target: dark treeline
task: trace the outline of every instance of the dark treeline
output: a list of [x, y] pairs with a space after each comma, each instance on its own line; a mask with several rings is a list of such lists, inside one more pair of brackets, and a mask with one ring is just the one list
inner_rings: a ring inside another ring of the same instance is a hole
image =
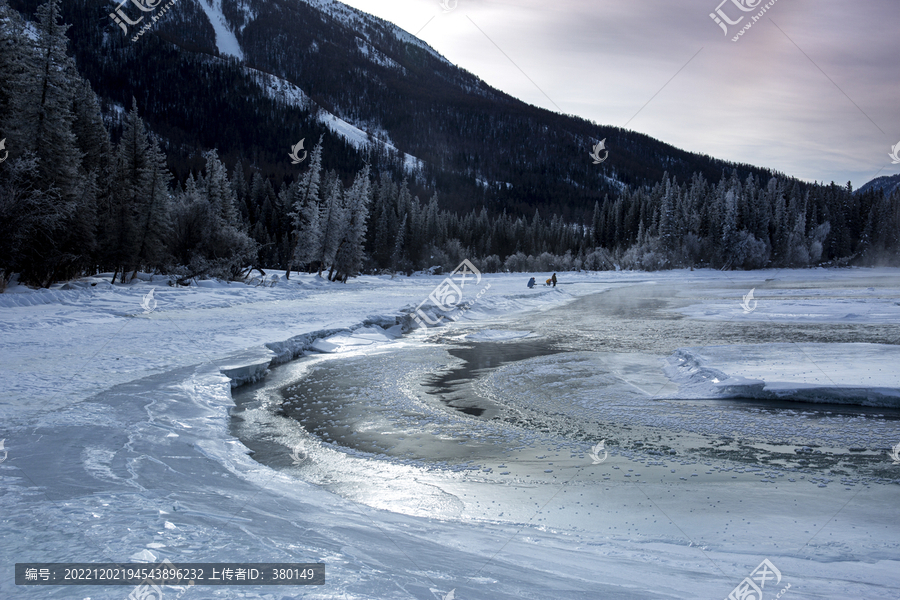
[[97, 98], [67, 54], [66, 26], [60, 25], [59, 0], [41, 5], [31, 26], [0, 0], [0, 135], [6, 139], [10, 157], [0, 165], [0, 290], [15, 272], [24, 283], [40, 286], [86, 274], [113, 272], [120, 281], [128, 281], [139, 270], [174, 274], [182, 280], [203, 276], [237, 279], [251, 267], [310, 270], [338, 281], [362, 272], [409, 271], [436, 266], [452, 268], [467, 257], [485, 272], [628, 268], [658, 269], [686, 266], [743, 269], [766, 267], [897, 263], [900, 246], [900, 191], [887, 198], [881, 191], [854, 193], [851, 187], [811, 185], [775, 176], [761, 182], [753, 173], [741, 180], [736, 172], [724, 174], [716, 184], [699, 174], [683, 182], [666, 174], [656, 186], [624, 187], [615, 197], [596, 202], [590, 221], [573, 222], [556, 215], [524, 217], [481, 208], [460, 214], [440, 208], [437, 194], [422, 202], [405, 179], [364, 166], [350, 173], [324, 168], [325, 141], [320, 137], [294, 180], [279, 185], [238, 158], [230, 171], [214, 149], [198, 153], [195, 167], [180, 180], [172, 176], [160, 139], [147, 130], [136, 103], [116, 120], [119, 142], [113, 144]]

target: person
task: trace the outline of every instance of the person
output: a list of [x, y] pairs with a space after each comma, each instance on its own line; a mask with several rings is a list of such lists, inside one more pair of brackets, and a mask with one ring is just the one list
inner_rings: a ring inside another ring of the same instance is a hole
[[526, 286], [530, 289], [534, 287], [536, 282], [534, 277], [531, 277], [528, 282]]
[[553, 288], [554, 287], [556, 287], [557, 282], [557, 278], [556, 273], [554, 273], [551, 278]]
[[548, 278], [545, 283], [546, 286], [551, 286], [552, 280], [552, 278]]

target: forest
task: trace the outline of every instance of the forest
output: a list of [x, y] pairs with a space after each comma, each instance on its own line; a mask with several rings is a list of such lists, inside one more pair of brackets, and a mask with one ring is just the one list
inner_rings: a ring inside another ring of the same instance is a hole
[[724, 170], [715, 183], [699, 172], [683, 182], [666, 172], [656, 184], [625, 185], [597, 200], [589, 217], [564, 219], [559, 213], [517, 214], [488, 205], [462, 212], [442, 208], [439, 184], [430, 189], [427, 201], [418, 197], [425, 187], [413, 184], [395, 171], [365, 164], [357, 170], [323, 168], [332, 137], [322, 132], [293, 176], [278, 180], [238, 157], [229, 168], [215, 149], [198, 149], [191, 172], [174, 175], [167, 163], [167, 141], [148, 130], [137, 101], [110, 118], [71, 56], [59, 0], [40, 5], [33, 25], [0, 0], [0, 134], [9, 157], [0, 164], [0, 292], [16, 273], [23, 284], [41, 287], [80, 276], [112, 271], [114, 280], [127, 282], [140, 271], [168, 274], [182, 284], [201, 277], [243, 279], [250, 269], [307, 270], [339, 282], [362, 273], [407, 273], [439, 266], [450, 270], [466, 257], [484, 272], [505, 272], [702, 267], [722, 269], [897, 264], [900, 257], [900, 191], [887, 196], [878, 190], [858, 194], [849, 186], [811, 184], [781, 176], [761, 179], [754, 171], [741, 178], [736, 169]]

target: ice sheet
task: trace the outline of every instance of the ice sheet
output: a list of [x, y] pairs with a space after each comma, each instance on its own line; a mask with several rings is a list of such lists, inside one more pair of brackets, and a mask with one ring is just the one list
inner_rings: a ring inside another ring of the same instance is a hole
[[877, 344], [817, 344], [799, 343], [795, 344], [777, 344], [712, 346], [680, 349], [669, 361], [667, 372], [673, 380], [681, 385], [678, 397], [705, 398], [725, 397], [786, 399], [796, 401], [900, 408], [900, 346]]

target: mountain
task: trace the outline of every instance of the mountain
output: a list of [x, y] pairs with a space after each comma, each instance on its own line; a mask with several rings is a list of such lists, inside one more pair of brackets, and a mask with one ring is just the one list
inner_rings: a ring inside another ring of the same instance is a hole
[[900, 174], [890, 176], [884, 176], [873, 179], [859, 188], [858, 193], [865, 193], [874, 190], [883, 192], [885, 196], [891, 197], [900, 187]]
[[[365, 163], [410, 179], [415, 192], [427, 197], [439, 190], [441, 207], [461, 212], [486, 205], [492, 212], [531, 215], [537, 209], [572, 222], [589, 218], [595, 202], [618, 196], [625, 186], [649, 186], [661, 181], [665, 173], [685, 182], [696, 173], [717, 182], [726, 171], [766, 181], [774, 173], [748, 165], [735, 164], [680, 150], [645, 135], [534, 107], [499, 91], [472, 74], [451, 64], [426, 44], [392, 24], [332, 0], [177, 0], [147, 32], [135, 40], [136, 33], [158, 12], [141, 13], [136, 4], [161, 8], [161, 0], [136, 0], [120, 8], [132, 22], [145, 17], [137, 26], [118, 25], [109, 15], [117, 7], [91, 0], [68, 0], [62, 9], [78, 68], [95, 89], [115, 140], [121, 131], [121, 118], [134, 97], [148, 127], [163, 138], [170, 168], [179, 182], [204, 165], [201, 151], [215, 147], [229, 168], [240, 160], [256, 167], [277, 186], [295, 175], [286, 153], [302, 138], [311, 143], [324, 135], [323, 168], [336, 170], [348, 181]], [[598, 140], [605, 138], [610, 157], [601, 165], [593, 165], [587, 153]], [[40, 0], [10, 0], [11, 7], [32, 16]]]
[[[130, 281], [141, 271], [167, 273], [185, 285], [201, 276], [243, 281], [253, 267], [314, 270], [340, 282], [364, 272], [405, 272], [439, 266], [452, 270], [466, 257], [482, 272], [705, 266], [729, 269], [896, 263], [900, 257], [900, 192], [888, 198], [878, 189], [855, 195], [851, 186], [809, 184], [760, 169], [686, 153], [649, 138], [528, 106], [490, 87], [391, 25], [330, 1], [192, 0], [132, 0], [108, 10], [85, 1], [46, 0], [28, 21], [9, 5], [32, 0], [0, 0], [0, 134], [5, 146], [0, 178], [0, 292], [16, 273], [25, 284], [43, 286], [85, 274], [112, 273], [112, 280]], [[599, 129], [610, 151], [598, 165], [586, 157]]]

